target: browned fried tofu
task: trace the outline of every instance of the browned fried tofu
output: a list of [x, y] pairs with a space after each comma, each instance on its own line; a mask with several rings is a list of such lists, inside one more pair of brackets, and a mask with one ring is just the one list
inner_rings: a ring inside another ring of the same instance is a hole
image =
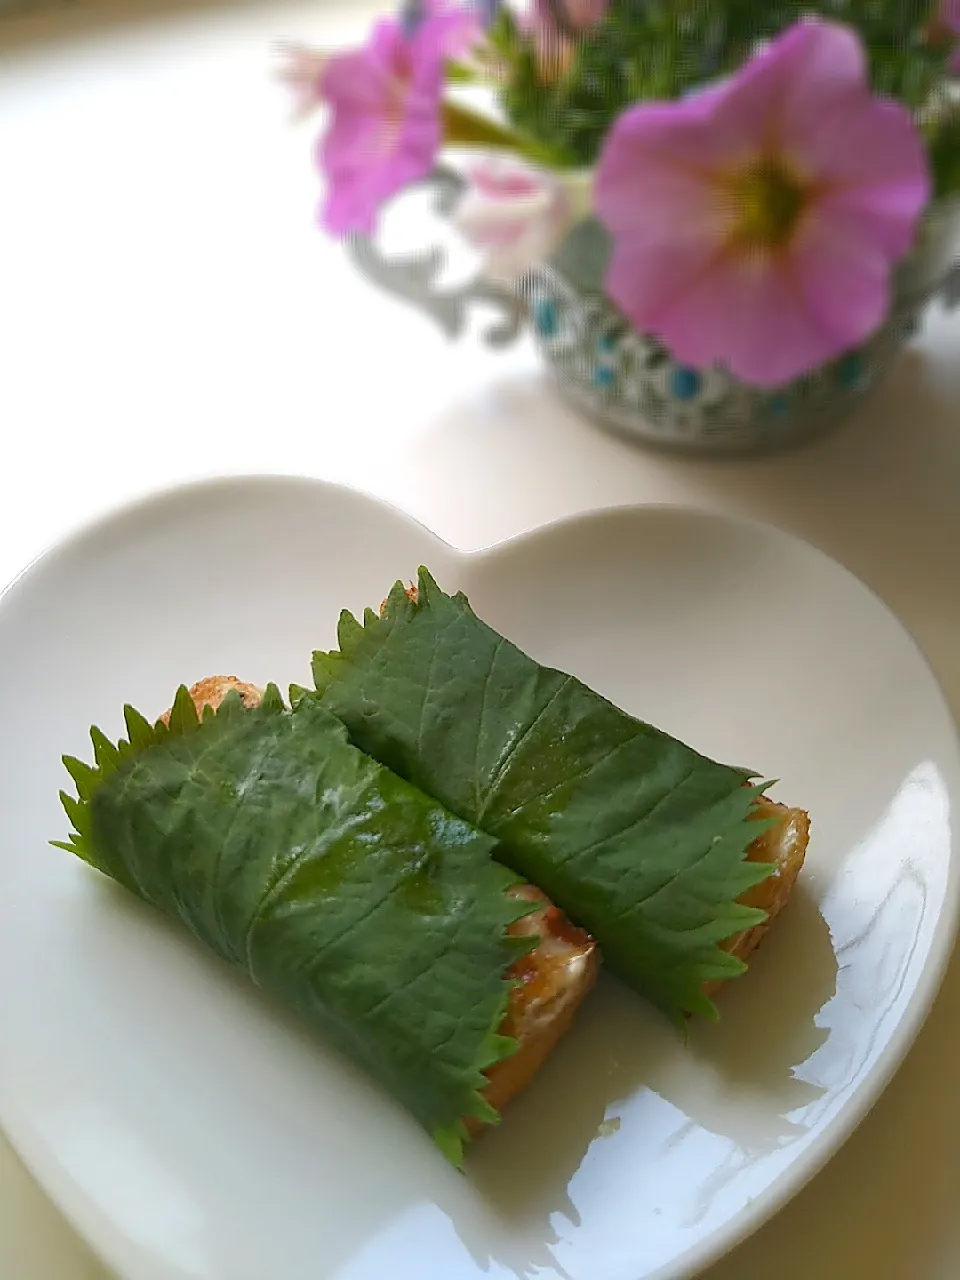
[[[501, 1032], [518, 1040], [518, 1051], [486, 1072], [488, 1083], [483, 1096], [498, 1112], [530, 1083], [563, 1036], [570, 1030], [576, 1011], [596, 982], [600, 967], [600, 953], [594, 938], [576, 926], [536, 887], [529, 884], [517, 884], [508, 893], [537, 904], [537, 909], [511, 926], [509, 931], [514, 937], [540, 935], [537, 947], [513, 964], [507, 975], [515, 981]], [[475, 1133], [480, 1126], [468, 1120], [468, 1128]]]
[[[755, 807], [753, 817], [758, 820], [773, 819], [775, 824], [750, 845], [747, 859], [757, 862], [774, 864], [775, 869], [771, 876], [747, 892], [740, 900], [745, 905], [761, 908], [769, 914], [766, 921], [727, 940], [722, 944], [723, 948], [743, 960], [747, 960], [760, 944], [774, 920], [785, 906], [793, 890], [804, 862], [809, 841], [810, 825], [809, 815], [801, 809], [784, 806], [763, 797]], [[715, 982], [705, 985], [708, 994], [723, 984]]]
[[[188, 691], [200, 716], [208, 705], [216, 711], [230, 691], [237, 690], [245, 707], [253, 707], [258, 706], [263, 696], [263, 690], [254, 685], [241, 681], [235, 676], [219, 675], [203, 679], [192, 686]], [[164, 723], [168, 723], [172, 708], [168, 708], [161, 718]]]

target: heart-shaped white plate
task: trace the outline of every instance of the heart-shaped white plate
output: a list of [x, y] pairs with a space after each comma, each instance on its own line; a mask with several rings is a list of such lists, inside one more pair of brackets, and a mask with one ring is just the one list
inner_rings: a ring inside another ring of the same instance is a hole
[[[750, 1232], [803, 1184], [867, 1112], [914, 1037], [935, 992], [953, 940], [959, 891], [950, 821], [960, 795], [960, 760], [952, 721], [924, 660], [893, 615], [845, 571], [808, 546], [772, 530], [678, 509], [635, 509], [579, 518], [480, 553], [461, 554], [376, 500], [319, 482], [263, 477], [188, 487], [121, 511], [41, 558], [0, 602], [0, 689], [5, 741], [0, 781], [0, 1117], [33, 1170], [94, 1247], [127, 1280], [634, 1280], [688, 1276]], [[715, 756], [781, 779], [774, 794], [811, 811], [814, 835], [801, 885], [746, 976], [723, 992], [721, 1024], [695, 1026], [688, 1043], [613, 979], [603, 981], [548, 1068], [455, 1174], [412, 1121], [368, 1081], [182, 933], [46, 841], [63, 836], [61, 752], [87, 755], [90, 722], [119, 733], [124, 701], [159, 714], [179, 682], [229, 672], [255, 682], [307, 681], [311, 649], [333, 644], [339, 609], [377, 605], [397, 577], [411, 577], [424, 562], [447, 589], [465, 589], [479, 613], [540, 660], [571, 670], [623, 706]]]

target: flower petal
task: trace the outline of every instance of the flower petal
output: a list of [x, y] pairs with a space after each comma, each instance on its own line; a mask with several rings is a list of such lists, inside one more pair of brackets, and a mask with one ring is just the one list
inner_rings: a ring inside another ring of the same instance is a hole
[[775, 130], [776, 144], [782, 148], [791, 149], [798, 136], [803, 137], [808, 129], [816, 125], [838, 100], [848, 102], [852, 93], [868, 94], [867, 62], [862, 42], [851, 28], [835, 23], [812, 19], [796, 24], [781, 41], [776, 66], [771, 69], [778, 79]]
[[710, 127], [730, 164], [742, 164], [759, 151], [769, 154], [789, 145], [790, 133], [821, 114], [824, 102], [866, 84], [866, 59], [858, 38], [848, 27], [811, 18], [795, 24], [747, 63], [735, 74], [711, 89], [702, 97], [710, 115]]
[[[664, 244], [659, 252], [651, 253], [646, 243], [625, 237], [615, 240], [605, 282], [605, 291], [638, 331], [664, 337], [670, 312], [680, 298], [695, 292], [714, 267], [721, 253], [716, 246], [704, 243], [694, 246]], [[716, 356], [712, 338], [693, 354], [681, 357], [696, 366], [708, 365]]]
[[383, 125], [376, 117], [361, 117], [342, 121], [337, 133], [337, 146], [331, 150], [332, 131], [319, 143], [320, 163], [327, 176], [327, 195], [321, 218], [322, 225], [330, 234], [341, 235], [356, 232], [371, 234], [375, 228], [377, 210], [395, 191], [391, 189], [392, 165], [385, 171], [377, 156], [383, 151]]
[[577, 203], [565, 180], [556, 174], [538, 170], [516, 159], [497, 156], [473, 167], [470, 174], [471, 184], [458, 206], [453, 223], [466, 240], [484, 256], [484, 274], [499, 281], [512, 282], [544, 261], [555, 249], [576, 219]]
[[[882, 320], [888, 301], [888, 275], [882, 262], [870, 258], [853, 261], [840, 251], [818, 260], [819, 246], [812, 246], [809, 261], [757, 257], [745, 260], [727, 252], [693, 261], [687, 256], [654, 258], [642, 252], [636, 261], [625, 260], [630, 251], [618, 246], [619, 262], [615, 270], [638, 287], [622, 297], [610, 294], [639, 330], [659, 336], [677, 360], [697, 369], [722, 364], [743, 381], [767, 388], [780, 387], [862, 341]], [[823, 268], [810, 267], [823, 260]]]
[[746, 261], [724, 255], [663, 313], [660, 334], [678, 360], [701, 366], [716, 362], [727, 366], [734, 375], [748, 383], [769, 389], [781, 386], [839, 353], [835, 336], [823, 328], [820, 317], [812, 313], [785, 260], [764, 261], [761, 257]]
[[329, 103], [372, 114], [380, 110], [385, 100], [385, 89], [382, 77], [374, 72], [371, 59], [366, 50], [361, 50], [332, 55], [321, 75], [320, 88], [322, 97]]
[[837, 236], [852, 244], [861, 243], [882, 256], [890, 263], [894, 263], [914, 246], [918, 231], [918, 213], [925, 205], [925, 200], [918, 203], [915, 191], [907, 186], [900, 187], [892, 185], [878, 190], [865, 187], [842, 188], [819, 199], [811, 215], [818, 220], [831, 223]]
[[684, 239], [709, 238], [714, 244], [728, 229], [715, 195], [714, 170], [725, 159], [724, 142], [702, 125], [700, 104], [696, 112], [678, 112], [676, 104], [653, 104], [628, 111], [615, 123], [605, 143], [596, 178], [596, 211], [610, 232], [641, 236], [655, 243], [677, 236]]
[[336, 234], [372, 232], [380, 207], [402, 189], [429, 174], [442, 139], [440, 113], [447, 18], [428, 17], [409, 40], [395, 20], [377, 22], [365, 49], [335, 57], [326, 68], [320, 88], [332, 109], [332, 122], [317, 151], [317, 160], [328, 181], [328, 194], [322, 214], [323, 226]]
[[807, 310], [830, 343], [824, 358], [830, 358], [864, 341], [879, 327], [889, 309], [891, 270], [888, 257], [860, 233], [861, 228], [854, 219], [844, 225], [836, 216], [813, 218], [792, 250], [790, 270], [792, 277], [804, 299]]
[[[639, 163], [657, 163], [702, 176], [715, 171], [718, 165], [727, 166], [730, 158], [730, 139], [716, 127], [716, 105], [721, 95], [711, 90], [681, 101], [643, 103], [627, 110], [614, 123], [605, 140], [598, 167], [609, 181], [613, 171]], [[750, 142], [751, 149], [755, 149], [756, 128], [754, 123], [754, 140]]]
[[460, 4], [455, 0], [426, 0], [424, 11], [426, 17], [436, 19], [443, 22], [442, 35], [445, 55], [457, 60], [467, 57], [483, 37], [482, 17], [478, 7]]
[[319, 140], [317, 158], [328, 177], [344, 174], [350, 174], [370, 165], [383, 146], [383, 137], [386, 125], [380, 115], [375, 113], [341, 112], [334, 119], [326, 134]]
[[[889, 208], [898, 205], [906, 222], [915, 222], [932, 195], [928, 159], [922, 140], [909, 111], [897, 102], [877, 99], [865, 91], [856, 90], [836, 96], [817, 119], [794, 123], [788, 145], [805, 170], [815, 175], [818, 184], [843, 190], [866, 187]], [[910, 245], [912, 228], [908, 227], [906, 245]]]

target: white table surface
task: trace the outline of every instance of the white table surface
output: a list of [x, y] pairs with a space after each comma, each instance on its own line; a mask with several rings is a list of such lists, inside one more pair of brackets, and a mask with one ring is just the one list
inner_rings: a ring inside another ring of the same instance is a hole
[[[299, 472], [340, 479], [386, 496], [462, 547], [481, 545], [566, 513], [612, 504], [675, 501], [757, 516], [801, 534], [848, 565], [894, 607], [928, 653], [955, 710], [960, 714], [960, 317], [936, 313], [884, 385], [846, 428], [796, 456], [740, 465], [694, 463], [647, 454], [607, 437], [576, 418], [553, 397], [526, 342], [501, 355], [445, 342], [426, 321], [371, 292], [312, 224], [317, 189], [310, 163], [311, 130], [285, 127], [285, 99], [269, 78], [270, 44], [279, 37], [342, 40], [365, 25], [370, 0], [317, 0], [311, 5], [78, 0], [68, 9], [56, 2], [50, 13], [0, 22], [0, 437], [4, 470], [0, 514], [0, 580], [6, 581], [60, 534], [105, 508], [167, 483], [223, 472]], [[955, 1280], [960, 1273], [960, 1031], [960, 965], [955, 961], [921, 1039], [876, 1109], [843, 1151], [786, 1210], [709, 1275], [719, 1280]], [[0, 1275], [7, 1280], [104, 1280], [105, 1273], [0, 1139]]]

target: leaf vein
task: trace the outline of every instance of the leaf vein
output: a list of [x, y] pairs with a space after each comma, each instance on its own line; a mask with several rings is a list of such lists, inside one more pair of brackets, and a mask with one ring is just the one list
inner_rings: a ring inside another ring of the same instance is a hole
[[552, 705], [556, 702], [565, 689], [574, 683], [572, 676], [566, 676], [524, 731], [508, 749], [500, 763], [474, 820], [482, 828], [484, 818], [489, 810], [491, 801], [502, 783], [511, 762], [531, 735]]

